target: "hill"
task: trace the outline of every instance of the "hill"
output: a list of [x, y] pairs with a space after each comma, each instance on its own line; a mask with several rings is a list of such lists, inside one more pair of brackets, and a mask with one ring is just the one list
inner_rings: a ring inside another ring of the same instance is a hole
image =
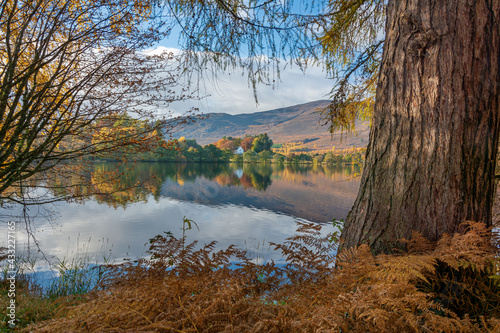
[[330, 149], [333, 145], [337, 148], [364, 147], [368, 144], [369, 130], [368, 123], [360, 123], [356, 125], [357, 133], [337, 133], [332, 136], [328, 131], [327, 126], [321, 126], [319, 122], [321, 118], [318, 110], [327, 106], [329, 101], [322, 100], [268, 111], [245, 114], [232, 115], [224, 113], [214, 113], [204, 114], [205, 118], [188, 125], [176, 132], [175, 137], [183, 136], [189, 139], [195, 139], [201, 145], [213, 143], [225, 136], [242, 137], [246, 135], [255, 135], [266, 132], [274, 143], [284, 143], [306, 141], [305, 146], [312, 149]]

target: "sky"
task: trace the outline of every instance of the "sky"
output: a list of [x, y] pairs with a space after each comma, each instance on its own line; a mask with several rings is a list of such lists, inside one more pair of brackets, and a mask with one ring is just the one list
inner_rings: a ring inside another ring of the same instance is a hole
[[[242, 71], [230, 74], [226, 73], [221, 75], [216, 82], [207, 80], [199, 92], [199, 96], [207, 96], [198, 101], [195, 101], [171, 104], [169, 108], [176, 116], [193, 106], [199, 108], [202, 113], [224, 113], [233, 114], [250, 113], [271, 110], [319, 100], [329, 99], [329, 93], [333, 86], [333, 81], [326, 78], [326, 74], [321, 67], [309, 67], [304, 74], [299, 67], [288, 65], [281, 69], [281, 80], [276, 82], [274, 87], [262, 84], [257, 86], [258, 105], [256, 102], [253, 89], [249, 84], [247, 76], [242, 76]], [[159, 43], [157, 50], [167, 50], [176, 54], [180, 51], [178, 43], [180, 31], [175, 25], [168, 37]], [[294, 12], [303, 13], [310, 9], [305, 9], [302, 1], [290, 2], [294, 7]], [[305, 2], [309, 8], [312, 4]], [[319, 2], [314, 7], [320, 6]], [[281, 62], [285, 64], [286, 60]]]
[[[257, 105], [252, 88], [249, 84], [247, 76], [240, 71], [222, 74], [216, 79], [206, 78], [200, 88], [199, 95], [203, 97], [199, 100], [174, 103], [169, 106], [169, 110], [173, 111], [175, 115], [180, 115], [193, 106], [198, 108], [203, 113], [224, 113], [233, 114], [250, 113], [271, 110], [319, 100], [328, 99], [333, 82], [331, 79], [326, 78], [326, 74], [321, 67], [308, 67], [305, 73], [297, 66], [286, 65], [281, 71], [280, 76], [281, 80], [277, 81], [274, 87], [261, 84], [257, 86]], [[155, 53], [165, 50], [178, 53], [180, 49], [160, 46], [147, 52]]]
[[[198, 101], [170, 104], [170, 110], [174, 111], [174, 115], [179, 115], [193, 106], [198, 108], [203, 113], [220, 113], [237, 114], [264, 111], [330, 98], [330, 92], [335, 82], [327, 77], [322, 67], [309, 67], [304, 74], [298, 66], [288, 66], [281, 70], [281, 80], [273, 87], [261, 84], [257, 88], [258, 105], [255, 100], [253, 89], [249, 85], [248, 78], [240, 73], [222, 74], [216, 82], [207, 80], [199, 92], [200, 96], [207, 96]], [[313, 2], [301, 1], [293, 1], [289, 3], [294, 7], [294, 12], [304, 14], [310, 10], [323, 12], [323, 6], [329, 1], [317, 1]], [[180, 32], [179, 27], [174, 27], [169, 36], [158, 44], [160, 48], [165, 48], [178, 52], [180, 47], [177, 43]], [[378, 40], [384, 38], [384, 29], [380, 29]]]

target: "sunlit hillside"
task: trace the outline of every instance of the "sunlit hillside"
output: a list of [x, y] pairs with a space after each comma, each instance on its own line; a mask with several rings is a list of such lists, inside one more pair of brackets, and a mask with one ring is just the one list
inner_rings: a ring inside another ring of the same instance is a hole
[[367, 122], [357, 124], [355, 133], [336, 133], [332, 136], [329, 132], [327, 126], [322, 126], [319, 111], [328, 105], [329, 101], [323, 100], [268, 111], [245, 114], [232, 115], [224, 113], [210, 113], [205, 115], [207, 119], [202, 119], [188, 125], [174, 135], [194, 139], [203, 146], [218, 141], [224, 136], [243, 137], [247, 135], [256, 135], [262, 133], [267, 133], [274, 143], [285, 143], [300, 142], [307, 148], [317, 150], [331, 149], [333, 145], [339, 149], [355, 147], [363, 147], [367, 145], [369, 134], [369, 126]]

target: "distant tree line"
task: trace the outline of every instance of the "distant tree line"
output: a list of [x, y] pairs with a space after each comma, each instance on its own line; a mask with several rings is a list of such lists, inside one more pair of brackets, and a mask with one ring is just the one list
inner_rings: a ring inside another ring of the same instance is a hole
[[352, 151], [344, 151], [341, 153], [336, 153], [335, 151], [331, 151], [324, 153], [317, 153], [313, 152], [305, 153], [298, 153], [292, 152], [287, 154], [275, 153], [268, 151], [264, 151], [257, 153], [250, 151], [245, 152], [243, 155], [234, 155], [231, 161], [233, 162], [256, 163], [272, 163], [295, 164], [317, 164], [336, 165], [349, 164], [363, 166], [365, 155], [365, 149], [357, 149]]
[[[189, 139], [182, 137], [176, 140], [166, 140], [158, 133], [154, 131], [155, 140], [150, 140], [151, 146], [146, 149], [135, 149], [130, 145], [121, 149], [115, 147], [111, 150], [102, 149], [103, 153], [94, 158], [100, 160], [123, 160], [177, 162], [196, 162], [207, 163], [218, 162], [259, 163], [308, 164], [325, 164], [330, 165], [349, 164], [362, 165], [364, 161], [364, 150], [359, 148], [350, 150], [318, 152], [300, 152], [288, 150], [279, 147], [288, 147], [290, 144], [274, 144], [266, 132], [253, 136], [237, 137], [225, 136], [214, 143], [203, 146], [197, 143], [195, 139]], [[101, 131], [115, 131], [117, 136], [132, 132], [148, 126], [147, 122], [134, 120], [126, 115], [112, 121], [108, 119], [100, 121]], [[242, 147], [244, 154], [235, 153], [238, 147]]]

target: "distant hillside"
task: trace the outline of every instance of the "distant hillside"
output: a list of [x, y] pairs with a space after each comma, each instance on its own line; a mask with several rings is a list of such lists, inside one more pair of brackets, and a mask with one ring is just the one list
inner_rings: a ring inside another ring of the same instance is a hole
[[316, 111], [328, 105], [329, 101], [322, 100], [268, 111], [245, 114], [232, 115], [224, 113], [215, 113], [203, 114], [208, 118], [191, 123], [173, 135], [178, 138], [183, 136], [189, 139], [195, 139], [199, 144], [204, 145], [216, 142], [224, 136], [242, 137], [246, 135], [255, 135], [266, 132], [274, 143], [285, 143], [311, 140], [303, 145], [313, 149], [330, 149], [333, 145], [337, 148], [362, 147], [367, 146], [369, 135], [369, 128], [367, 123], [356, 124], [357, 133], [343, 134], [336, 134], [332, 137], [328, 130], [327, 126], [320, 126], [319, 121], [321, 117]]

